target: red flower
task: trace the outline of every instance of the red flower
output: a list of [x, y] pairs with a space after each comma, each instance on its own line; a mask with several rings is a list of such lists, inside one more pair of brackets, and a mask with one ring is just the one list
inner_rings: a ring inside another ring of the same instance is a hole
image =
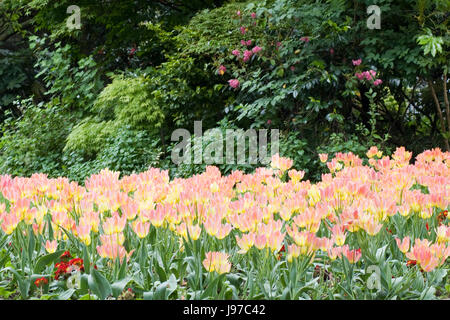
[[80, 258], [75, 258], [69, 261], [69, 265], [73, 266], [77, 266], [81, 271], [85, 271], [84, 270], [83, 260]]
[[426, 225], [426, 230], [429, 231], [429, 226], [427, 222]]
[[62, 276], [66, 276], [67, 274], [67, 269], [68, 269], [70, 265], [65, 262], [58, 262], [60, 263], [56, 263], [55, 266], [57, 269], [55, 273], [55, 280], [60, 280], [58, 279]]
[[414, 260], [408, 260], [407, 264], [405, 264], [409, 267], [411, 267], [417, 264], [418, 263]]
[[443, 221], [447, 218], [448, 212], [446, 209], [445, 211], [441, 211], [438, 216], [437, 218], [438, 220], [438, 224], [439, 226], [445, 222]]
[[38, 288], [47, 284], [48, 284], [48, 280], [44, 277], [36, 279], [34, 283]]
[[61, 260], [69, 260], [71, 257], [72, 259], [72, 257], [69, 251], [65, 251], [60, 257]]

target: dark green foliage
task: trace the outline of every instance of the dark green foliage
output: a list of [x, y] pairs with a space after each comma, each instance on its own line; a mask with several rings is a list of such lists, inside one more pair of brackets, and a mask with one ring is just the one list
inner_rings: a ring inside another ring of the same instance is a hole
[[70, 132], [74, 117], [67, 113], [61, 105], [55, 104], [41, 104], [34, 106], [29, 99], [20, 103], [20, 108], [24, 110], [23, 115], [16, 120], [9, 119], [4, 122], [3, 127], [3, 133], [0, 143], [1, 156], [0, 167], [0, 172], [21, 176], [29, 176], [36, 172], [42, 172], [47, 173], [54, 177], [62, 175], [61, 156], [65, 143], [66, 136]]
[[[170, 169], [171, 175], [184, 177], [204, 171], [206, 163], [175, 166], [170, 157], [176, 142], [170, 141], [174, 129], [183, 128], [193, 132], [194, 121], [202, 120], [203, 132], [217, 126], [222, 133], [227, 129], [280, 129], [280, 154], [294, 159], [294, 168], [306, 170], [306, 178], [316, 180], [327, 168], [318, 160], [318, 153], [352, 152], [362, 156], [372, 144], [386, 152], [402, 145], [416, 153], [436, 146], [447, 148], [450, 136], [449, 107], [444, 97], [448, 94], [449, 46], [448, 1], [385, 0], [329, 1], [288, 0], [236, 1], [79, 1], [82, 17], [82, 30], [70, 31], [66, 26], [68, 1], [26, 0], [4, 0], [0, 6], [8, 25], [7, 34], [18, 32], [19, 50], [4, 50], [0, 39], [0, 103], [5, 112], [3, 118], [3, 134], [0, 138], [0, 173], [29, 175], [36, 171], [46, 172], [53, 176], [64, 175], [79, 181], [105, 167], [125, 173], [144, 170], [151, 165]], [[381, 29], [367, 29], [367, 7], [373, 3], [381, 7]], [[256, 45], [263, 49], [245, 62], [233, 55], [232, 50], [252, 50]], [[256, 165], [217, 164], [224, 174], [235, 170], [252, 171]], [[374, 69], [382, 84], [375, 85], [373, 80], [359, 80], [355, 74]], [[232, 79], [240, 80], [240, 88], [232, 89], [227, 82]], [[15, 101], [17, 95], [29, 99], [21, 103]], [[223, 76], [217, 72], [221, 65], [227, 69]], [[241, 40], [252, 41], [251, 45], [242, 45]], [[354, 65], [351, 61], [361, 59], [361, 65]], [[203, 142], [204, 150], [209, 144], [207, 137]], [[239, 30], [245, 26], [245, 35]]]
[[83, 182], [86, 177], [92, 174], [97, 173], [105, 168], [116, 171], [120, 171], [124, 175], [128, 175], [134, 172], [146, 171], [150, 167], [157, 167], [159, 164], [159, 158], [161, 153], [161, 149], [157, 144], [158, 140], [151, 136], [145, 131], [138, 131], [129, 126], [124, 126], [116, 129], [115, 134], [106, 138], [102, 145], [102, 148], [93, 159], [86, 160], [83, 154], [76, 150], [65, 152], [63, 157], [66, 174], [69, 178], [78, 181]]

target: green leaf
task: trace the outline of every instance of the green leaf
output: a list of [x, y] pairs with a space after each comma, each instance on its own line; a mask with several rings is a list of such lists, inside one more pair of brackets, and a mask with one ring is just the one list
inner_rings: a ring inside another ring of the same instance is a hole
[[90, 274], [90, 260], [88, 252], [85, 245], [83, 245], [83, 250], [82, 248], [83, 256], [83, 260], [85, 272], [88, 274]]
[[10, 267], [3, 268], [5, 269], [0, 270], [0, 274], [1, 273], [5, 271], [9, 271], [13, 273], [16, 276], [18, 283], [19, 290], [23, 299], [27, 299], [28, 297], [28, 293], [30, 286], [30, 282], [27, 278], [26, 280], [21, 274], [20, 275], [17, 271]]
[[0, 297], [2, 297], [6, 299], [8, 299], [10, 295], [14, 294], [16, 292], [14, 291], [7, 291], [4, 287], [0, 287]]
[[380, 264], [384, 259], [386, 250], [388, 246], [388, 244], [386, 245], [381, 248], [377, 249], [376, 254], [376, 259]]
[[144, 292], [143, 295], [143, 299], [146, 300], [153, 300], [153, 296], [154, 296], [153, 292]]
[[108, 296], [112, 294], [112, 290], [111, 286], [108, 281], [100, 272], [95, 269], [91, 269], [91, 274], [88, 280], [90, 289], [102, 300], [106, 299]]
[[80, 297], [79, 300], [97, 300], [97, 296], [93, 295], [88, 293], [89, 294], [86, 294]]
[[61, 293], [58, 297], [59, 300], [69, 300], [75, 292], [76, 290], [72, 288], [70, 289], [69, 289]]
[[28, 255], [28, 258], [31, 263], [32, 263], [33, 259], [33, 254], [35, 246], [35, 237], [31, 225], [28, 230], [28, 238], [29, 238], [27, 251]]
[[277, 71], [277, 75], [280, 77], [283, 77], [284, 73], [284, 69], [283, 68], [279, 68]]
[[164, 268], [162, 260], [158, 252], [156, 254], [156, 262], [154, 265], [155, 268], [159, 277], [160, 281], [163, 282], [167, 280], [167, 276], [164, 270]]
[[209, 297], [214, 297], [217, 290], [217, 285], [218, 287], [219, 282], [221, 282], [225, 276], [225, 274], [221, 274], [212, 281], [209, 284], [200, 297], [200, 301]]
[[167, 281], [158, 285], [154, 293], [153, 298], [155, 300], [164, 300], [166, 295], [166, 292], [168, 285]]
[[118, 278], [119, 280], [125, 278], [127, 269], [127, 259], [123, 259], [123, 262], [121, 263], [118, 275]]
[[124, 289], [131, 280], [132, 282], [132, 278], [131, 277], [127, 277], [123, 279], [115, 282], [111, 285], [112, 292], [114, 297], [118, 297], [123, 291]]
[[64, 250], [60, 250], [55, 252], [41, 257], [37, 262], [34, 269], [34, 273], [38, 273], [42, 271], [45, 267], [54, 262], [64, 253]]

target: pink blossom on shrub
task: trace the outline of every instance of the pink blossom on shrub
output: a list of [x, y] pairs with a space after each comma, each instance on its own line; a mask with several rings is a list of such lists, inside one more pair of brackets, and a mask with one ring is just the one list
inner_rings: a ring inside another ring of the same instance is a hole
[[380, 79], [378, 79], [374, 81], [374, 85], [377, 86], [383, 83], [384, 82]]
[[238, 79], [232, 79], [228, 81], [229, 85], [233, 88], [235, 88], [235, 89], [239, 87], [239, 83], [240, 84]]
[[300, 40], [306, 42], [307, 44], [310, 40], [309, 37], [305, 36], [306, 37], [301, 37]]
[[232, 51], [232, 54], [237, 57], [240, 57], [240, 51], [236, 49]]
[[241, 34], [245, 34], [247, 31], [247, 29], [246, 28], [242, 26], [241, 28], [240, 26], [240, 30]]
[[241, 40], [241, 45], [246, 46], [246, 41], [245, 40]]
[[370, 81], [371, 79], [372, 81], [372, 76], [370, 72], [369, 74], [369, 71], [365, 71], [362, 73], [366, 80]]
[[362, 73], [355, 73], [355, 75], [359, 80], [363, 80], [364, 78], [364, 74]]
[[255, 12], [253, 12], [252, 14], [251, 12], [251, 17], [254, 19], [256, 19], [257, 16]]
[[252, 44], [252, 40], [248, 40], [246, 43], [247, 46], [250, 46]]
[[245, 50], [244, 55], [243, 61], [246, 62], [250, 59], [253, 54], [253, 52], [248, 50]]
[[257, 46], [255, 46], [252, 50], [253, 53], [255, 54], [261, 51], [263, 49], [261, 47]]
[[239, 16], [241, 16], [241, 12], [239, 10], [236, 12], [237, 16], [241, 17]]
[[354, 66], [358, 66], [362, 63], [362, 59], [357, 59], [359, 60], [352, 60], [352, 62]]

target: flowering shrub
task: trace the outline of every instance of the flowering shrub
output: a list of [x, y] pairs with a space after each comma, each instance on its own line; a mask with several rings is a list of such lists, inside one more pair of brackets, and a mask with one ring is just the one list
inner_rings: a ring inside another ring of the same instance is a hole
[[[330, 171], [316, 184], [302, 180], [305, 172], [292, 169], [292, 160], [275, 155], [269, 168], [258, 168], [252, 175], [236, 171], [224, 177], [216, 167], [209, 166], [204, 173], [185, 179], [170, 180], [167, 172], [155, 168], [119, 179], [119, 172], [104, 170], [89, 177], [83, 187], [65, 178], [51, 179], [42, 174], [35, 174], [29, 178], [0, 176], [0, 247], [1, 251], [0, 280], [10, 279], [9, 289], [18, 289], [22, 297], [97, 299], [132, 297], [140, 299], [199, 298], [237, 299], [364, 298], [432, 298], [449, 294], [448, 265], [450, 230], [447, 213], [450, 199], [450, 153], [434, 149], [423, 152], [410, 164], [412, 154], [400, 147], [389, 158], [373, 147], [367, 153], [368, 159], [363, 159], [351, 153], [338, 153], [331, 159], [325, 154], [320, 155], [321, 161], [326, 163]], [[378, 273], [370, 273], [371, 268], [377, 268]]]

